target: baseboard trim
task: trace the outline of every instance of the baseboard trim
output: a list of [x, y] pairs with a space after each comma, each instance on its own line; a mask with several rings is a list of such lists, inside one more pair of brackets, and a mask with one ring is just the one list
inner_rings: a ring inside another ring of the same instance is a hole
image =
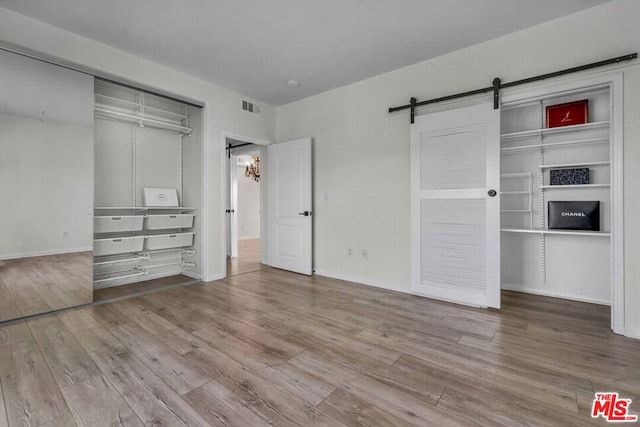
[[67, 254], [85, 252], [90, 252], [94, 251], [92, 246], [87, 248], [75, 248], [63, 250], [54, 250], [37, 252], [16, 254], [6, 255], [0, 256], [0, 260], [10, 260], [15, 259], [36, 257], [45, 256]]
[[549, 292], [544, 290], [533, 288], [522, 288], [517, 285], [513, 284], [505, 283], [501, 283], [501, 289], [504, 290], [526, 293], [537, 295], [570, 300], [595, 304], [602, 305], [610, 306], [611, 305], [610, 301], [587, 298], [583, 298], [572, 295], [559, 293]]
[[220, 280], [225, 278], [226, 277], [225, 274], [220, 273], [218, 274], [211, 275], [203, 279], [199, 279], [205, 282], [210, 282]]
[[386, 282], [368, 279], [353, 275], [337, 273], [323, 269], [319, 269], [315, 268], [314, 274], [340, 280], [352, 282], [360, 284], [378, 288], [394, 291], [408, 294], [417, 295], [411, 292], [409, 288], [404, 288], [400, 285]]
[[187, 271], [182, 271], [181, 274], [188, 277], [198, 280], [202, 280], [201, 276], [198, 274]]
[[625, 328], [623, 332], [623, 336], [630, 338], [640, 340], [640, 328]]

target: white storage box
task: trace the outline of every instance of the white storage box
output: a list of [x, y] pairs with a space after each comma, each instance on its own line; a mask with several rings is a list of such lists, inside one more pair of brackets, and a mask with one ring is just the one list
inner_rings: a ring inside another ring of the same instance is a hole
[[143, 188], [143, 198], [145, 206], [150, 207], [162, 207], [160, 206], [179, 207], [177, 189], [173, 188]]
[[145, 240], [146, 250], [153, 250], [173, 248], [183, 247], [192, 245], [195, 233], [193, 232], [189, 232], [185, 233], [168, 234], [158, 235], [154, 235], [146, 236]]
[[142, 230], [144, 216], [135, 216], [131, 215], [129, 216], [94, 216], [94, 233], [107, 233], [114, 232], [137, 231]]
[[153, 214], [155, 215], [148, 215], [145, 221], [145, 229], [153, 230], [160, 229], [167, 229], [188, 228], [192, 227], [195, 215], [193, 214], [178, 214], [174, 215], [166, 214], [159, 215]]
[[100, 256], [136, 252], [143, 250], [144, 236], [132, 236], [130, 237], [125, 237], [101, 239], [94, 239], [94, 256]]

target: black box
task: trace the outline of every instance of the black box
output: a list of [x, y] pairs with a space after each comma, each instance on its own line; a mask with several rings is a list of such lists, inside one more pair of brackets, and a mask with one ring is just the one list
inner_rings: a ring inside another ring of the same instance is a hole
[[600, 201], [548, 201], [548, 229], [555, 229], [584, 230], [600, 231], [600, 214], [599, 216], [600, 205]]
[[580, 185], [589, 184], [589, 168], [570, 168], [566, 169], [550, 169], [550, 185]]

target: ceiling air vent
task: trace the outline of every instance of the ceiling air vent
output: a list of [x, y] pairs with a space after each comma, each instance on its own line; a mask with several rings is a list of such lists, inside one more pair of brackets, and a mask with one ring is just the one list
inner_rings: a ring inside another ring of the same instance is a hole
[[243, 110], [257, 114], [259, 113], [259, 109], [258, 105], [255, 104], [248, 101], [243, 100], [242, 103], [242, 108]]

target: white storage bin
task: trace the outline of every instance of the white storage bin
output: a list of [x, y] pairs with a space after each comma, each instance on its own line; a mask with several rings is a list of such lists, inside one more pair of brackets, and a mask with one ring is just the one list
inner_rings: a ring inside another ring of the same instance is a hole
[[145, 221], [144, 227], [149, 230], [162, 229], [167, 229], [188, 228], [192, 227], [195, 215], [193, 214], [154, 214], [152, 215], [148, 215]]
[[142, 230], [144, 216], [138, 216], [130, 215], [128, 216], [94, 216], [94, 233], [107, 233], [114, 232], [137, 231]]
[[136, 252], [143, 250], [144, 236], [132, 236], [130, 237], [125, 237], [101, 239], [94, 239], [94, 256], [100, 256]]
[[193, 232], [189, 232], [185, 233], [168, 234], [158, 235], [154, 235], [146, 236], [145, 240], [146, 250], [153, 250], [173, 248], [183, 247], [192, 245], [195, 233]]

